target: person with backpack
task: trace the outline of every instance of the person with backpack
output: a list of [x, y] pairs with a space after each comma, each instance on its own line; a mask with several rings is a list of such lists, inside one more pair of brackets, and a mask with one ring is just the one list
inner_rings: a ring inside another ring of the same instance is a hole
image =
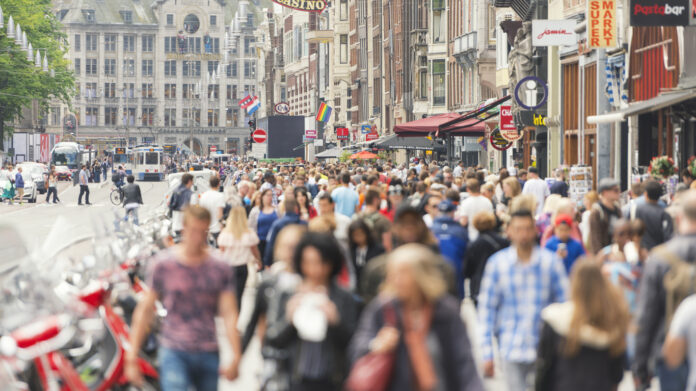
[[679, 234], [664, 244], [653, 249], [647, 260], [640, 285], [637, 306], [637, 327], [635, 361], [632, 368], [637, 389], [644, 389], [649, 386], [652, 375], [658, 376], [661, 391], [682, 391], [686, 389], [688, 372], [687, 365], [683, 363], [675, 369], [668, 368], [660, 353], [660, 348], [670, 327], [675, 311], [683, 299], [696, 291], [696, 228], [696, 191], [690, 190], [679, 199], [675, 206], [682, 213], [677, 213], [675, 225], [678, 229]]
[[639, 219], [645, 224], [646, 230], [642, 240], [642, 245], [649, 250], [667, 241], [673, 235], [673, 222], [671, 217], [664, 208], [659, 205], [658, 202], [662, 193], [662, 186], [655, 180], [649, 180], [644, 183], [645, 202], [633, 205], [629, 212], [631, 219]]
[[600, 201], [593, 205], [589, 218], [589, 253], [595, 255], [607, 246], [611, 244], [616, 224], [622, 216], [620, 208], [618, 204], [621, 194], [619, 182], [612, 178], [604, 178], [599, 182], [598, 189]]
[[385, 216], [380, 213], [381, 196], [378, 191], [371, 189], [367, 191], [365, 198], [365, 207], [364, 211], [358, 214], [357, 218], [364, 220], [370, 228], [374, 234], [375, 238], [387, 252], [392, 249], [391, 223]]

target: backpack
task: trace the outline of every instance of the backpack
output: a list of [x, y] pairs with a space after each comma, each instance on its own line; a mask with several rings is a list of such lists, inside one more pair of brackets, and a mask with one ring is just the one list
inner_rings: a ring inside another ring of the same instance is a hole
[[117, 183], [121, 181], [121, 174], [117, 171], [115, 171], [112, 175], [112, 181], [113, 183]]
[[176, 188], [172, 193], [171, 197], [169, 201], [169, 206], [170, 218], [171, 216], [171, 212], [176, 210], [177, 212], [179, 209], [179, 201], [181, 193], [180, 188]]
[[676, 310], [681, 302], [687, 297], [695, 293], [696, 285], [696, 264], [685, 261], [668, 249], [663, 245], [653, 248], [653, 252], [665, 260], [670, 267], [663, 277], [663, 284], [665, 292], [665, 328], [668, 329]]

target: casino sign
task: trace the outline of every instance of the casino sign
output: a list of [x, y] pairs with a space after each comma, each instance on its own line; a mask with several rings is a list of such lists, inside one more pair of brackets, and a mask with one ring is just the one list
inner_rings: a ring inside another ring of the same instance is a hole
[[326, 8], [328, 0], [272, 0], [277, 4], [293, 9], [302, 11], [317, 12], [322, 12]]

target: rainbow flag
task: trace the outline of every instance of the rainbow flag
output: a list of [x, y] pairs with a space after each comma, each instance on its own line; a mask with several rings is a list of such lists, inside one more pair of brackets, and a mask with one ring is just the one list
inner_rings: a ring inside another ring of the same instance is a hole
[[487, 141], [485, 137], [479, 137], [477, 140], [478, 144], [485, 150], [487, 151]]
[[332, 108], [330, 107], [325, 103], [321, 103], [318, 112], [316, 116], [316, 120], [320, 122], [327, 122], [329, 119], [332, 112]]

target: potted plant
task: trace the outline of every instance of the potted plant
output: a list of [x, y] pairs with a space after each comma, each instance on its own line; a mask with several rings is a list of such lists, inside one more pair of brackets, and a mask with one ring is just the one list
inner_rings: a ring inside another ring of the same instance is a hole
[[663, 179], [668, 178], [676, 174], [678, 170], [672, 158], [667, 156], [660, 156], [652, 159], [650, 165], [648, 169], [648, 173], [652, 176], [658, 179]]

